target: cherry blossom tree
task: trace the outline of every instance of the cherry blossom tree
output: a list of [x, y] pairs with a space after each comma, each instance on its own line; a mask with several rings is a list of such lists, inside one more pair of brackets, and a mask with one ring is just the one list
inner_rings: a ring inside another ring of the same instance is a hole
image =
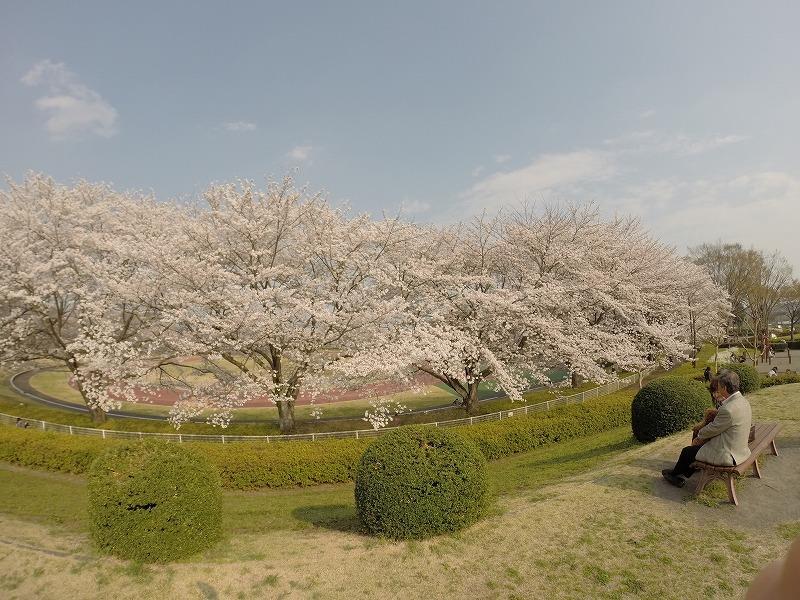
[[95, 422], [105, 421], [105, 411], [135, 392], [131, 383], [146, 374], [154, 338], [151, 327], [157, 317], [154, 307], [159, 290], [149, 271], [125, 252], [128, 232], [139, 229], [140, 236], [160, 230], [162, 208], [150, 199], [117, 194], [108, 187], [80, 182], [73, 186], [58, 185], [50, 178], [34, 173], [18, 184], [8, 180], [8, 190], [0, 193], [0, 233], [4, 242], [0, 248], [0, 310], [0, 357], [4, 363], [18, 364], [38, 360], [54, 361], [67, 367]]
[[[255, 396], [268, 397], [277, 405], [282, 432], [294, 430], [294, 407], [302, 387], [314, 393], [326, 385], [325, 369], [340, 358], [369, 348], [380, 336], [383, 325], [403, 310], [403, 299], [392, 292], [382, 266], [382, 256], [404, 242], [408, 234], [406, 226], [396, 219], [374, 221], [365, 216], [349, 218], [344, 211], [331, 208], [320, 196], [296, 188], [289, 177], [259, 189], [250, 181], [212, 186], [204, 195], [209, 208], [182, 215], [182, 233], [171, 254], [162, 257], [160, 269], [167, 288], [164, 316], [166, 334], [161, 338], [173, 356], [196, 356], [202, 361], [191, 368], [212, 377], [204, 384], [187, 385], [188, 395], [174, 406], [172, 417], [177, 424], [203, 411], [212, 410], [214, 422], [225, 424], [231, 417], [231, 411]], [[172, 376], [162, 363], [162, 374]]]
[[424, 228], [406, 255], [398, 257], [396, 281], [407, 304], [404, 322], [380, 349], [338, 364], [353, 377], [384, 371], [407, 374], [417, 369], [441, 381], [455, 392], [470, 415], [477, 410], [479, 385], [503, 389], [513, 400], [519, 400], [530, 381], [548, 382], [547, 373], [553, 366], [566, 365], [569, 371], [600, 383], [614, 377], [613, 370], [640, 370], [657, 362], [669, 364], [688, 355], [689, 349], [683, 261], [671, 250], [649, 237], [634, 219], [601, 220], [594, 206], [526, 208], [507, 216], [481, 217], [459, 227]]
[[[683, 279], [682, 286], [686, 302], [687, 318], [689, 329], [689, 340], [695, 352], [705, 342], [713, 342], [717, 347], [725, 334], [726, 326], [732, 315], [731, 306], [728, 295], [725, 289], [715, 283], [706, 269], [697, 265], [689, 260], [685, 260], [680, 266]], [[696, 353], [692, 353], [692, 364], [696, 367]], [[717, 353], [715, 353], [715, 363], [717, 360]]]

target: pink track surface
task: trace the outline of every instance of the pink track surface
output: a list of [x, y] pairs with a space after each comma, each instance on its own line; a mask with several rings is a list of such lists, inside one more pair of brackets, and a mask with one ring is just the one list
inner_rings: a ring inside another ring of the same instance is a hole
[[[314, 404], [327, 404], [383, 396], [401, 392], [411, 389], [415, 385], [427, 386], [436, 384], [437, 380], [428, 375], [420, 374], [410, 383], [395, 381], [387, 381], [366, 385], [356, 389], [339, 391], [334, 394], [320, 394], [314, 400]], [[168, 388], [151, 388], [150, 393], [141, 392], [142, 403], [166, 406], [172, 406], [179, 397], [179, 393]], [[250, 400], [243, 406], [247, 407], [272, 407], [276, 405], [267, 397], [258, 397]], [[312, 395], [300, 393], [295, 405], [308, 405], [312, 403]], [[75, 389], [74, 379], [70, 378], [69, 385]]]

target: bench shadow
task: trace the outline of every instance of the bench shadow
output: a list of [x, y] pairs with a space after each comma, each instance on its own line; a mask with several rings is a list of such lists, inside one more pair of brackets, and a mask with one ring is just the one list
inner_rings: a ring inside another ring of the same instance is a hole
[[367, 535], [359, 519], [355, 507], [347, 504], [327, 504], [323, 505], [301, 506], [292, 510], [292, 516], [299, 520], [314, 526], [334, 531]]

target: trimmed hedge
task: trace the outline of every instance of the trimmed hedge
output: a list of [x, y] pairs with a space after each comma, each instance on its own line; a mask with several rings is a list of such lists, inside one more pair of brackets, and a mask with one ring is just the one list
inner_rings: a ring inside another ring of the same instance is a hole
[[242, 490], [249, 490], [267, 487], [293, 487], [352, 481], [360, 458], [371, 440], [333, 439], [314, 442], [280, 442], [276, 443], [246, 442], [227, 444], [203, 443], [184, 444], [206, 457], [219, 470], [223, 487]]
[[[223, 488], [249, 490], [261, 488], [305, 486], [352, 481], [360, 458], [370, 440], [345, 439], [310, 442], [287, 442], [271, 443], [255, 442], [223, 444], [207, 443], [183, 443], [205, 457], [219, 470]], [[495, 459], [560, 441], [603, 431], [630, 423], [630, 407], [633, 388], [579, 404], [568, 405], [522, 417], [455, 428], [465, 437], [473, 441], [488, 459]], [[0, 426], [0, 460], [35, 468], [80, 474], [86, 472], [91, 462], [107, 448], [122, 445], [123, 441], [77, 436]]]
[[411, 426], [391, 431], [376, 439], [366, 450], [360, 460], [355, 479], [355, 501], [360, 520], [371, 533], [394, 539], [420, 539], [443, 533], [456, 531], [474, 523], [483, 515], [487, 504], [488, 478], [485, 458], [478, 448], [454, 431], [427, 426]]
[[114, 440], [105, 440], [101, 438], [67, 435], [59, 433], [38, 431], [33, 429], [23, 429], [7, 426], [0, 426], [0, 461], [8, 462], [38, 469], [76, 474], [83, 474], [87, 472], [92, 463], [104, 450], [121, 445], [125, 442]]
[[720, 369], [729, 370], [735, 372], [739, 376], [740, 382], [740, 391], [744, 394], [750, 393], [759, 390], [761, 383], [761, 377], [756, 368], [751, 365], [744, 363], [728, 363], [721, 365]]
[[461, 434], [474, 442], [488, 459], [492, 460], [531, 450], [545, 445], [604, 431], [628, 424], [630, 420], [630, 408], [633, 390], [619, 392], [579, 404], [568, 405], [526, 417], [516, 417], [505, 420], [479, 424], [469, 427], [458, 428]]
[[89, 471], [88, 484], [90, 530], [95, 543], [101, 550], [123, 558], [144, 562], [167, 562], [187, 557], [213, 546], [222, 536], [222, 498], [219, 477], [213, 466], [201, 456], [177, 444], [149, 440], [108, 449], [93, 463]]
[[778, 385], [783, 385], [787, 384], [800, 383], [800, 374], [794, 372], [790, 373], [784, 373], [774, 377], [761, 376], [760, 384], [762, 388], [770, 387]]
[[652, 442], [658, 438], [667, 436], [682, 430], [691, 424], [702, 419], [704, 410], [712, 405], [708, 390], [702, 383], [682, 377], [668, 376], [652, 381], [639, 391], [634, 398], [631, 408], [631, 423], [634, 436], [641, 442]]

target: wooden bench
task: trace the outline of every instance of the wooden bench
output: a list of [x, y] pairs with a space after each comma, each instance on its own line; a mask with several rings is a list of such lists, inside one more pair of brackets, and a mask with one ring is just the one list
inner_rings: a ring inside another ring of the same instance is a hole
[[743, 476], [748, 469], [752, 467], [754, 476], [761, 479], [761, 474], [758, 463], [758, 457], [769, 448], [771, 454], [778, 455], [775, 443], [775, 438], [782, 426], [777, 423], [755, 423], [753, 439], [749, 442], [750, 456], [743, 463], [733, 466], [719, 466], [697, 461], [693, 462], [691, 466], [700, 471], [700, 476], [695, 493], [700, 493], [708, 483], [715, 479], [722, 479], [726, 481], [729, 499], [732, 504], [739, 506], [735, 488], [735, 475]]

